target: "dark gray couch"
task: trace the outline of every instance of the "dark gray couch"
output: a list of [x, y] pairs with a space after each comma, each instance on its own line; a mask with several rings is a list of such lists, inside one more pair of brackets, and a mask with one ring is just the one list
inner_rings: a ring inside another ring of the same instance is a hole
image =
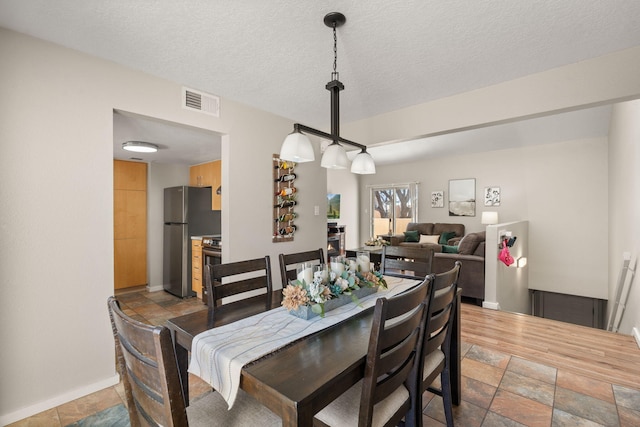
[[474, 299], [478, 304], [484, 300], [485, 284], [485, 232], [471, 233], [465, 236], [465, 226], [461, 224], [433, 223], [408, 223], [407, 231], [418, 230], [420, 235], [441, 235], [445, 232], [455, 232], [455, 236], [448, 239], [447, 244], [450, 248], [457, 245], [458, 253], [451, 253], [443, 252], [443, 245], [434, 243], [405, 242], [405, 234], [391, 236], [391, 245], [429, 248], [434, 250], [434, 256], [432, 268], [433, 272], [437, 274], [450, 270], [454, 265], [455, 261], [461, 261], [462, 265], [458, 284], [462, 291], [462, 296]]

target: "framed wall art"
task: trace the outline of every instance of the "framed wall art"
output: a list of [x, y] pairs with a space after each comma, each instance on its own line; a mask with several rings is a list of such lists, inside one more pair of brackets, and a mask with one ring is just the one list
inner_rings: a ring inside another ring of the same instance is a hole
[[449, 216], [475, 216], [476, 205], [475, 188], [475, 179], [465, 179], [449, 180]]
[[500, 206], [500, 187], [485, 187], [484, 192], [484, 206]]
[[327, 219], [340, 219], [340, 194], [327, 194]]
[[431, 207], [434, 208], [443, 208], [444, 206], [444, 192], [443, 190], [439, 190], [437, 191], [433, 191], [431, 194]]

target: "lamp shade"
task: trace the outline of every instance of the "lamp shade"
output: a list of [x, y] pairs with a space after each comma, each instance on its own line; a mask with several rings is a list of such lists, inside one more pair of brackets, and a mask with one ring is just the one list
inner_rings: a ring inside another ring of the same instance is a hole
[[481, 223], [487, 225], [497, 224], [498, 222], [498, 212], [490, 211], [484, 211], [486, 212], [482, 212]]
[[374, 161], [372, 157], [366, 150], [362, 150], [354, 159], [351, 166], [351, 172], [358, 174], [375, 174], [376, 170]]
[[299, 132], [291, 132], [285, 139], [281, 147], [279, 158], [281, 159], [299, 163], [310, 162], [315, 160], [315, 156], [312, 144], [307, 136]]
[[137, 141], [129, 141], [122, 144], [122, 148], [125, 150], [134, 152], [147, 153], [158, 152], [158, 146], [154, 144], [145, 142]]
[[345, 151], [343, 147], [339, 144], [334, 142], [327, 147], [322, 157], [321, 164], [322, 167], [330, 169], [345, 169], [349, 166], [349, 161]]

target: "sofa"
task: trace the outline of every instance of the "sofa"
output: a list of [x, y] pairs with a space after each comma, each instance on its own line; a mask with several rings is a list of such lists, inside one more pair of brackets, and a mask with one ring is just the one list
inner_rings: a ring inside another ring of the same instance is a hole
[[[462, 297], [473, 299], [475, 303], [481, 304], [484, 299], [485, 285], [485, 248], [486, 232], [470, 233], [464, 236], [465, 228], [463, 224], [432, 223], [409, 223], [406, 230], [410, 232], [409, 236], [405, 233], [392, 236], [390, 240], [391, 245], [420, 247], [434, 250], [432, 269], [433, 273], [442, 273], [451, 269], [456, 261], [461, 261], [462, 265], [459, 278], [458, 285], [462, 290]], [[413, 231], [418, 231], [419, 235], [417, 243], [415, 240]], [[433, 243], [436, 239], [437, 235], [437, 243]], [[456, 233], [452, 237], [451, 233]]]

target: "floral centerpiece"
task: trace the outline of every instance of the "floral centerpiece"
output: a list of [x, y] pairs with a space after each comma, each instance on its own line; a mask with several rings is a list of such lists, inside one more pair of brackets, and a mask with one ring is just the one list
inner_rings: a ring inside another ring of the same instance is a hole
[[355, 259], [347, 259], [340, 257], [332, 257], [330, 265], [313, 265], [306, 263], [299, 265], [297, 279], [291, 281], [283, 290], [283, 297], [282, 305], [294, 315], [307, 319], [317, 315], [324, 317], [325, 312], [352, 301], [359, 305], [358, 296], [364, 296], [376, 292], [379, 286], [386, 288], [386, 282], [381, 273], [371, 270], [368, 255], [360, 255]]
[[372, 236], [372, 238], [364, 243], [365, 246], [387, 246], [391, 244], [389, 241], [379, 237], [373, 238]]

